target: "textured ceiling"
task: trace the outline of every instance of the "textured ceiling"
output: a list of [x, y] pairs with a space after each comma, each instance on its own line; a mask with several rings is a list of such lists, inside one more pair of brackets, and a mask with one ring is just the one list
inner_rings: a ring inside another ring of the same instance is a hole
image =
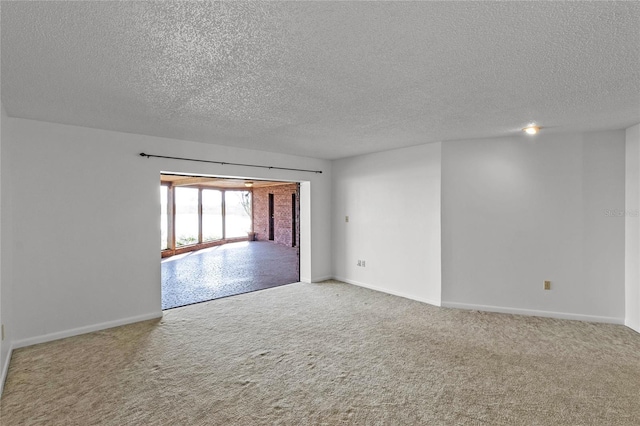
[[1, 2], [1, 101], [10, 116], [331, 159], [430, 142], [514, 134], [531, 121], [541, 124], [549, 132], [618, 129], [640, 122], [640, 2], [307, 2], [53, 2]]

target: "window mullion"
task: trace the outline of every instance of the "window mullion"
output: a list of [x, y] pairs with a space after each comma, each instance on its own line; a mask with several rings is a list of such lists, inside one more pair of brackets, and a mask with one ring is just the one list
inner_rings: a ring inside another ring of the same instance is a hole
[[203, 189], [199, 187], [198, 194], [198, 241], [200, 244], [203, 243], [203, 214], [202, 195]]
[[226, 238], [226, 191], [222, 190], [222, 196], [221, 198], [222, 206], [221, 212], [222, 210], [222, 239], [225, 240]]

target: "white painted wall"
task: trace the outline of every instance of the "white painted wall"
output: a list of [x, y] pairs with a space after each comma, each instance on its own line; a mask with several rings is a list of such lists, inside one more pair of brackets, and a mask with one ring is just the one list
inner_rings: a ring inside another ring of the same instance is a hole
[[[624, 317], [624, 218], [615, 214], [625, 209], [624, 190], [625, 141], [624, 130], [583, 134], [523, 136], [493, 139], [444, 142], [442, 151], [443, 305], [447, 306], [621, 323]], [[543, 280], [552, 280], [552, 291], [543, 291]]]
[[[11, 161], [13, 236], [2, 235], [3, 249], [12, 251], [13, 291], [12, 339], [15, 347], [160, 315], [159, 196], [160, 171], [302, 181], [309, 199], [311, 227], [302, 227], [301, 274], [311, 280], [331, 275], [330, 241], [331, 163], [326, 161], [212, 145], [10, 118], [8, 136], [3, 138], [3, 160]], [[139, 152], [163, 155], [322, 170], [323, 174], [270, 170], [179, 161], [141, 158]]]
[[[439, 305], [441, 297], [440, 208], [440, 167], [441, 143], [437, 143], [338, 160], [334, 162], [333, 203], [333, 263], [336, 278], [343, 281], [429, 303]], [[366, 260], [366, 267], [358, 267], [356, 260]], [[349, 216], [349, 223], [345, 222], [345, 216]]]
[[626, 192], [625, 221], [625, 324], [640, 333], [640, 219], [638, 215], [640, 208], [640, 124], [626, 129], [626, 165], [625, 169], [626, 175], [625, 188]]
[[[8, 119], [4, 107], [0, 102], [0, 324], [9, 324], [9, 306], [5, 307], [4, 305], [9, 305], [10, 300], [9, 293], [4, 287], [8, 287], [9, 280], [4, 278], [7, 271], [4, 265], [3, 260], [8, 250], [2, 250], [2, 238], [6, 215], [3, 214], [3, 210], [7, 204], [5, 203], [4, 198], [7, 194], [4, 190], [3, 186], [6, 181], [2, 176], [7, 169], [3, 166], [2, 149], [2, 143], [4, 136], [5, 125]], [[11, 344], [8, 334], [5, 339], [0, 341], [0, 396], [2, 392], [8, 368], [11, 354]], [[6, 331], [10, 331], [8, 327]]]

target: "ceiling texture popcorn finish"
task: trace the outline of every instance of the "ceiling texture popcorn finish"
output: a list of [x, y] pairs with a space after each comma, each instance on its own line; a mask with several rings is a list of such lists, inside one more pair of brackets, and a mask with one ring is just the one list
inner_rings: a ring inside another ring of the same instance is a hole
[[540, 123], [547, 132], [583, 131], [625, 128], [640, 121], [640, 2], [295, 2], [1, 2], [2, 102], [9, 116], [330, 159], [438, 141], [518, 134], [530, 122]]

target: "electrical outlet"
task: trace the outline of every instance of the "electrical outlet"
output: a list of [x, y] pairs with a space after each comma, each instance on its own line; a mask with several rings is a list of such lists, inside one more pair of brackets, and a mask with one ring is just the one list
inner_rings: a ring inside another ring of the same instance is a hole
[[349, 221], [349, 216], [347, 216], [349, 215], [345, 216], [345, 222], [348, 223]]
[[357, 266], [362, 266], [362, 261], [360, 260], [357, 261]]
[[362, 260], [362, 267], [365, 267], [366, 265], [366, 264], [365, 260]]
[[550, 290], [551, 288], [551, 281], [544, 281], [544, 290]]

